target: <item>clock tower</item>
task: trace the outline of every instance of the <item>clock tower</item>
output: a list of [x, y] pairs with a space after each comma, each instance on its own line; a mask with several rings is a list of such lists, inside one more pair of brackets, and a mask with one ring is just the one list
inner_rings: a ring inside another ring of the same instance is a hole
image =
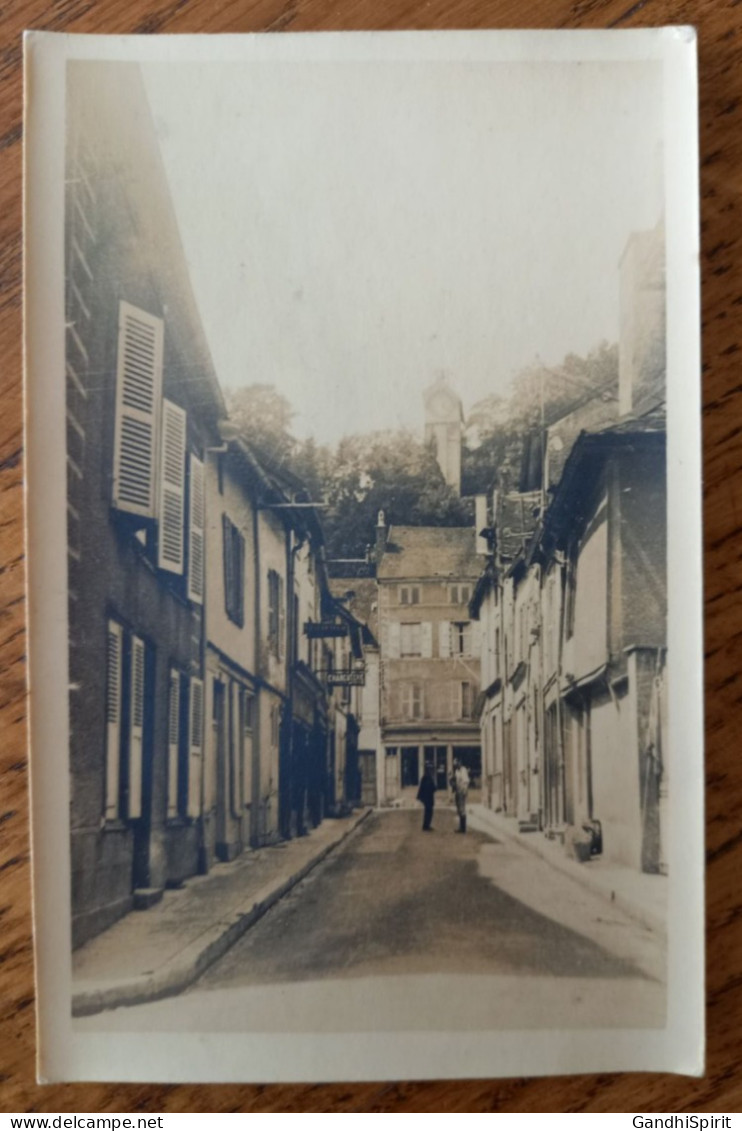
[[425, 409], [425, 443], [433, 441], [436, 457], [445, 480], [456, 492], [460, 493], [461, 479], [462, 404], [459, 397], [449, 386], [444, 375], [440, 377], [423, 394]]

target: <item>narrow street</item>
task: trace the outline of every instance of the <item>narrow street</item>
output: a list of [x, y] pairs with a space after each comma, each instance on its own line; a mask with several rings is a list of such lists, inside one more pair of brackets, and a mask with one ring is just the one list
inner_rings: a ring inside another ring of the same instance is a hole
[[[340, 1014], [339, 1027], [402, 1027], [408, 1009], [429, 1014], [426, 1023], [436, 1027], [508, 1027], [594, 1025], [654, 1026], [663, 1023], [664, 999], [656, 939], [597, 896], [584, 891], [519, 846], [497, 842], [477, 832], [455, 835], [453, 810], [437, 808], [432, 835], [421, 833], [419, 811], [403, 810], [372, 813], [353, 835], [275, 906], [187, 991], [176, 998], [102, 1014], [77, 1022], [84, 1028], [176, 1028], [186, 1016], [199, 1016], [199, 1028], [232, 1029], [244, 1026], [269, 1029], [317, 1027], [316, 994], [323, 994], [323, 1027], [329, 986]], [[284, 984], [283, 1007], [276, 1009], [275, 984]], [[272, 1002], [264, 990], [273, 986]]]

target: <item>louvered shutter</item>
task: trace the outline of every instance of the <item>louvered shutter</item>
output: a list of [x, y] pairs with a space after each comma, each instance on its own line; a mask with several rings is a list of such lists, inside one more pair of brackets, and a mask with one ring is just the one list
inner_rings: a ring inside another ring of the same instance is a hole
[[245, 582], [245, 538], [239, 531], [236, 536], [237, 549], [235, 565], [236, 579], [236, 605], [237, 623], [240, 627], [244, 626], [244, 604]]
[[240, 818], [243, 805], [242, 772], [243, 744], [242, 730], [240, 714], [240, 686], [234, 679], [230, 684], [230, 698], [231, 702], [230, 723], [231, 730], [230, 757], [230, 772], [231, 778], [230, 787], [232, 813], [236, 818]]
[[388, 627], [388, 654], [390, 659], [395, 659], [400, 657], [401, 647], [401, 627], [400, 622], [394, 621], [390, 621]]
[[425, 658], [431, 658], [433, 654], [433, 625], [429, 622], [422, 622], [421, 629], [421, 655]]
[[158, 518], [159, 522], [158, 553], [158, 568], [182, 575], [184, 560], [184, 490], [186, 435], [186, 412], [165, 398], [162, 403], [162, 426]]
[[119, 317], [113, 479], [113, 505], [120, 510], [153, 518], [155, 510], [155, 480], [162, 379], [163, 321], [122, 301], [119, 307]]
[[178, 816], [178, 779], [180, 735], [180, 675], [178, 671], [170, 670], [168, 713], [168, 778], [167, 801], [167, 815], [170, 819]]
[[189, 555], [188, 582], [188, 598], [195, 603], [203, 604], [204, 594], [205, 513], [204, 464], [192, 453], [189, 459]]
[[471, 654], [476, 659], [481, 659], [482, 645], [482, 628], [479, 621], [470, 621], [471, 643]]
[[285, 643], [284, 639], [285, 633], [285, 611], [284, 588], [284, 579], [278, 574], [277, 581], [278, 621], [278, 642], [277, 655], [280, 660], [285, 654]]
[[191, 677], [189, 703], [189, 750], [188, 769], [187, 816], [194, 818], [199, 816], [201, 805], [201, 774], [203, 743], [204, 713], [204, 700], [203, 683], [198, 677]]
[[216, 752], [218, 740], [216, 721], [213, 716], [216, 697], [218, 693], [215, 689], [218, 679], [212, 675], [204, 689], [204, 738], [203, 757], [204, 761], [203, 772], [203, 812], [210, 813], [214, 807], [216, 798]]
[[121, 697], [122, 653], [122, 626], [109, 620], [107, 631], [106, 742], [106, 773], [105, 816], [107, 820], [114, 820], [119, 817], [120, 789]]
[[441, 621], [439, 624], [439, 657], [446, 659], [450, 657], [451, 649], [451, 630], [449, 621]]
[[131, 642], [130, 719], [128, 765], [128, 818], [136, 819], [142, 816], [142, 772], [145, 695], [145, 647], [143, 639], [132, 635]]
[[241, 707], [241, 723], [242, 731], [241, 735], [242, 751], [242, 781], [243, 805], [250, 805], [252, 801], [253, 730], [254, 722], [254, 714], [256, 703], [252, 696], [243, 689], [241, 693], [240, 703]]
[[223, 513], [222, 520], [222, 532], [223, 564], [225, 599], [225, 610], [228, 617], [234, 620], [234, 564], [232, 530], [232, 524], [227, 515]]

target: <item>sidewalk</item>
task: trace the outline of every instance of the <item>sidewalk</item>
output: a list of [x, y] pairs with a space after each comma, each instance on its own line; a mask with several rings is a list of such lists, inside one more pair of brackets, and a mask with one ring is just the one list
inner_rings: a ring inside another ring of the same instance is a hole
[[602, 896], [637, 922], [662, 936], [667, 934], [667, 877], [639, 872], [626, 867], [610, 864], [598, 857], [581, 864], [570, 857], [561, 842], [547, 839], [541, 832], [519, 833], [516, 820], [496, 813], [479, 804], [469, 805], [469, 820], [471, 826], [497, 839], [513, 841], [547, 861], [562, 873], [571, 877], [584, 888]]
[[208, 875], [191, 878], [183, 889], [166, 891], [160, 903], [145, 911], [134, 911], [73, 953], [73, 1015], [83, 1016], [124, 1005], [138, 1004], [180, 992], [229, 949], [242, 934], [348, 836], [370, 813], [368, 809], [344, 819], [327, 819], [307, 836], [254, 851], [247, 851], [231, 863], [216, 865]]

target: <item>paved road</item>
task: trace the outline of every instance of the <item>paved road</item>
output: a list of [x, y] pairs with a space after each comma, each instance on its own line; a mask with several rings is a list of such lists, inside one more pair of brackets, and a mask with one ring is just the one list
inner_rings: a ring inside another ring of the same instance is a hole
[[663, 1024], [664, 1000], [659, 949], [653, 936], [519, 846], [499, 843], [475, 831], [457, 835], [453, 810], [436, 809], [433, 833], [422, 834], [418, 811], [374, 812], [347, 841], [269, 912], [180, 998], [89, 1018], [86, 1027], [129, 1027], [133, 1023], [169, 1029], [195, 1017], [204, 1028], [322, 1029], [317, 1000], [337, 1008], [336, 1027], [403, 1028], [424, 1013], [426, 1024], [438, 1027], [647, 1026]]
[[479, 860], [491, 841], [480, 833], [454, 834], [454, 813], [439, 808], [433, 834], [422, 834], [418, 812], [404, 811], [372, 814], [345, 846], [288, 895], [277, 908], [248, 933], [202, 979], [200, 988], [301, 980], [312, 978], [437, 972], [626, 978], [638, 970], [582, 935], [541, 914], [502, 890], [480, 872]]

